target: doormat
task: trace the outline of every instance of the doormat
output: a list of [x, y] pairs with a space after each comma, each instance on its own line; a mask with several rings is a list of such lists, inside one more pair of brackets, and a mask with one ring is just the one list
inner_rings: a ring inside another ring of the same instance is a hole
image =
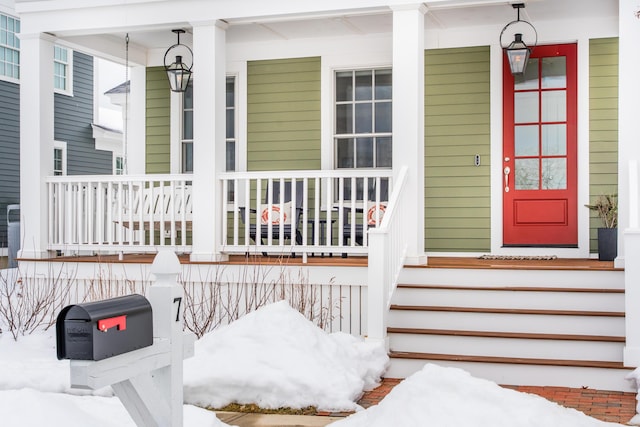
[[552, 260], [557, 259], [557, 255], [539, 256], [518, 256], [496, 255], [483, 255], [479, 257], [479, 259], [488, 260]]

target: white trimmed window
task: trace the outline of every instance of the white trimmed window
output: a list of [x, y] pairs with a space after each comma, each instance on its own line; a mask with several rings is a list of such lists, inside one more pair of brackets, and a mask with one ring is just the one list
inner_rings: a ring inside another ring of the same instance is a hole
[[[237, 149], [236, 132], [236, 79], [232, 76], [228, 76], [226, 79], [226, 171], [236, 171], [237, 169], [236, 165], [237, 157], [236, 153]], [[228, 189], [227, 202], [234, 202], [235, 191], [232, 185], [234, 183], [230, 183], [230, 187]]]
[[[191, 82], [187, 90], [182, 97], [181, 128], [181, 173], [193, 173], [193, 83]], [[226, 171], [235, 171], [237, 159], [236, 119], [236, 80], [234, 76], [228, 76], [226, 79]], [[234, 192], [234, 188], [229, 188], [228, 200], [233, 202]]]
[[193, 82], [190, 82], [187, 89], [182, 96], [181, 133], [181, 173], [193, 173]]
[[[368, 168], [366, 169], [383, 168], [388, 169], [392, 167], [392, 71], [388, 68], [378, 69], [338, 71], [335, 74], [335, 93], [334, 164], [336, 169]], [[351, 199], [351, 193], [350, 182], [345, 182], [345, 199]], [[358, 182], [356, 194], [358, 200], [362, 200], [362, 182]]]
[[54, 163], [53, 170], [54, 176], [59, 176], [67, 174], [67, 146], [66, 142], [58, 141], [54, 141], [54, 157], [53, 161]]
[[72, 90], [71, 86], [72, 52], [70, 49], [55, 45], [54, 48], [54, 90], [59, 93], [67, 94], [71, 94]]
[[123, 175], [124, 173], [124, 160], [123, 156], [115, 156], [114, 154], [113, 159], [113, 171], [114, 175]]
[[20, 21], [17, 19], [4, 14], [0, 14], [0, 77], [5, 78], [11, 81], [18, 81], [20, 76], [20, 42], [17, 35], [20, 31]]

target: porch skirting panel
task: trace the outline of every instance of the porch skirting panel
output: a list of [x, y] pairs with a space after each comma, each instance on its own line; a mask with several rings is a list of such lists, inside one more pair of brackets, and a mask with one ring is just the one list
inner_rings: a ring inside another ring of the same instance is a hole
[[[339, 284], [335, 278], [336, 268], [327, 266], [310, 267], [302, 265], [266, 264], [206, 264], [184, 263], [178, 279], [185, 289], [185, 326], [199, 336], [232, 322], [240, 317], [265, 305], [282, 300], [287, 300], [291, 306], [319, 327], [328, 332], [342, 332], [360, 336], [366, 335], [366, 284], [359, 278], [366, 277], [366, 267], [342, 267], [346, 272]], [[34, 298], [45, 298], [50, 311], [44, 318], [43, 325], [53, 324], [60, 309], [66, 305], [99, 300], [136, 293], [144, 295], [155, 279], [150, 271], [151, 263], [98, 262], [97, 257], [95, 262], [22, 260], [16, 272], [27, 292], [33, 291]]]

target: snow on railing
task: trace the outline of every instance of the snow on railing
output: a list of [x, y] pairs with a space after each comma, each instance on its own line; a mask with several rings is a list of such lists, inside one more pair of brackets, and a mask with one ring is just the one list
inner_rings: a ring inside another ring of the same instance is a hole
[[402, 212], [411, 207], [408, 192], [403, 190], [407, 173], [407, 167], [403, 167], [398, 176], [383, 219], [379, 227], [369, 230], [368, 288], [368, 306], [367, 339], [386, 343], [387, 318], [391, 299], [397, 285], [399, 275], [404, 265], [408, 240], [405, 234], [406, 226], [403, 222]]
[[364, 170], [352, 169], [345, 170], [254, 172], [230, 172], [219, 175], [223, 194], [227, 195], [229, 201], [224, 208], [221, 242], [222, 251], [229, 253], [300, 253], [304, 256], [309, 253], [346, 254], [368, 254], [368, 230], [383, 220], [389, 193], [392, 188], [392, 170]]
[[191, 175], [150, 175], [128, 176], [56, 176], [46, 178], [48, 194], [48, 249], [72, 253], [80, 251], [156, 252], [159, 247], [169, 247], [179, 251], [189, 251], [192, 210]]

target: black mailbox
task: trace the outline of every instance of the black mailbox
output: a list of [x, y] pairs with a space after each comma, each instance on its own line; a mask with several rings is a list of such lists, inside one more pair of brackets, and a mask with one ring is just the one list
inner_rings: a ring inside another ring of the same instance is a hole
[[149, 302], [144, 296], [135, 294], [116, 298], [88, 303], [66, 306], [57, 317], [56, 330], [57, 352], [58, 359], [90, 360], [100, 360], [148, 346], [153, 345], [153, 331], [152, 308]]

